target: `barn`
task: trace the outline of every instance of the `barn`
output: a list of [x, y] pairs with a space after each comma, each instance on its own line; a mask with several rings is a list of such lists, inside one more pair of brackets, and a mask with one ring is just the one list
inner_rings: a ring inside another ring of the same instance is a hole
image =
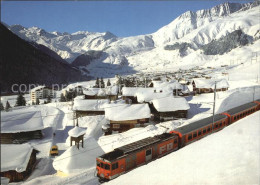
[[26, 180], [27, 177], [29, 177], [33, 170], [36, 164], [36, 153], [39, 152], [29, 145], [30, 144], [24, 143], [26, 144], [1, 144], [1, 177], [5, 177], [10, 179], [10, 182], [17, 182], [21, 181]]
[[210, 93], [214, 92], [215, 84], [216, 81], [216, 91], [227, 91], [229, 87], [229, 85], [226, 79], [207, 79], [197, 78], [192, 81], [193, 88], [193, 92], [196, 94], [206, 93]]
[[187, 113], [190, 108], [190, 107], [185, 98], [181, 97], [176, 97], [170, 96], [172, 97], [168, 97], [157, 99], [152, 100], [152, 106], [154, 107], [155, 111], [154, 116], [156, 121], [157, 120], [163, 121], [168, 120], [172, 120], [178, 118], [187, 118]]
[[33, 111], [15, 110], [17, 111], [7, 112], [1, 112], [1, 144], [14, 144], [27, 142], [27, 141], [35, 139], [41, 139], [42, 137], [42, 131], [44, 128], [42, 119], [41, 114], [41, 112], [37, 111]]
[[148, 104], [133, 104], [131, 105], [127, 104], [121, 105], [108, 108], [105, 109], [105, 116], [110, 122], [110, 127], [109, 131], [110, 133], [115, 132], [123, 132], [128, 130], [132, 128], [143, 126], [147, 123], [148, 123], [151, 116], [150, 111]]

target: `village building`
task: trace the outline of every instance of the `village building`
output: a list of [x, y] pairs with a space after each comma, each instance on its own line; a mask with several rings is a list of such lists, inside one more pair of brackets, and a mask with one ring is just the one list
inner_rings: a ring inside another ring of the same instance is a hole
[[82, 143], [82, 147], [83, 149], [84, 141], [84, 136], [86, 132], [86, 129], [76, 126], [68, 132], [68, 134], [70, 137], [70, 145], [71, 147], [74, 140], [75, 144], [79, 150], [80, 141]]
[[32, 89], [31, 89], [30, 93], [31, 101], [35, 103], [36, 103], [36, 100], [39, 99], [44, 99], [50, 97], [50, 98], [54, 98], [56, 97], [56, 93], [55, 92], [52, 88], [44, 86], [39, 86], [37, 87], [36, 87]]
[[0, 132], [1, 140], [1, 144], [5, 144], [22, 143], [35, 139], [41, 139], [42, 137], [42, 131], [44, 128], [42, 119], [41, 114], [41, 112], [37, 111], [22, 111], [16, 110], [18, 111], [6, 112], [1, 112], [1, 134]]
[[155, 111], [154, 115], [154, 119], [157, 120], [164, 121], [169, 120], [173, 120], [179, 118], [187, 118], [187, 114], [190, 107], [185, 98], [181, 97], [176, 97], [170, 96], [172, 97], [168, 97], [157, 99], [152, 100], [152, 106], [153, 106]]
[[183, 87], [178, 81], [172, 80], [171, 81], [167, 82], [169, 81], [152, 81], [152, 84], [151, 82], [150, 87], [154, 87], [153, 88], [162, 90], [164, 92], [171, 92], [174, 94], [172, 95], [177, 95], [182, 91]]
[[74, 99], [73, 109], [76, 118], [86, 116], [103, 115], [105, 114], [104, 105], [104, 104], [109, 103], [109, 100], [107, 99], [83, 99], [85, 100], [78, 99]]
[[121, 104], [123, 105], [106, 108], [105, 111], [105, 117], [109, 120], [110, 124], [110, 128], [109, 131], [110, 133], [115, 132], [123, 132], [136, 127], [141, 127], [148, 123], [151, 116], [150, 110], [148, 104], [134, 104], [130, 105], [126, 104]]
[[193, 92], [196, 94], [206, 93], [210, 93], [214, 92], [215, 86], [215, 81], [216, 83], [216, 91], [227, 91], [229, 87], [229, 85], [226, 79], [207, 79], [197, 78], [199, 79], [194, 79], [192, 83], [193, 87]]
[[36, 163], [36, 153], [39, 151], [35, 150], [31, 145], [27, 144], [1, 144], [1, 177], [5, 177], [9, 179], [9, 182], [17, 182], [26, 180], [30, 175], [35, 167]]

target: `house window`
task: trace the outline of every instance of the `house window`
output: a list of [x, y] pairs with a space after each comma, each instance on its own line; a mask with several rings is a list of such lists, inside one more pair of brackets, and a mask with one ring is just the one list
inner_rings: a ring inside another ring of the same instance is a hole
[[192, 134], [189, 134], [188, 136], [188, 140], [191, 140], [192, 138]]
[[112, 170], [114, 170], [118, 168], [118, 162], [117, 162], [113, 164], [112, 165]]
[[113, 124], [113, 128], [118, 129], [120, 128], [120, 124]]

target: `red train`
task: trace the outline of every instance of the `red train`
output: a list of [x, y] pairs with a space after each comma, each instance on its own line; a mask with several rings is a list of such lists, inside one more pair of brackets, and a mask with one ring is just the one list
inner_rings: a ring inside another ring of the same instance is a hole
[[212, 133], [218, 131], [240, 119], [257, 111], [260, 110], [260, 99], [243, 105], [242, 105], [229, 110], [223, 113], [215, 115], [214, 124], [212, 124], [213, 116], [192, 123], [178, 128], [168, 133], [140, 140], [124, 146], [117, 148], [110, 152], [96, 158], [97, 165], [96, 168], [97, 172], [97, 176], [103, 181], [114, 179], [120, 175], [146, 163], [163, 156], [180, 148]]

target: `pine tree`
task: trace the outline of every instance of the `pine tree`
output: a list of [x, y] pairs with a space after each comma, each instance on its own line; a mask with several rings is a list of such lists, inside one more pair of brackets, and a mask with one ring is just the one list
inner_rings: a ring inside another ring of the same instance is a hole
[[4, 109], [4, 107], [1, 101], [0, 104], [0, 111], [3, 111]]
[[107, 86], [111, 86], [110, 78], [109, 80], [108, 78], [107, 85]]
[[100, 87], [99, 82], [99, 78], [97, 76], [96, 82], [94, 87], [97, 88], [99, 88]]
[[40, 103], [40, 102], [38, 98], [36, 99], [36, 103], [34, 104], [39, 105]]
[[22, 94], [20, 94], [17, 96], [16, 105], [14, 106], [25, 106], [26, 104], [25, 98], [24, 98]]
[[105, 83], [104, 82], [103, 77], [101, 77], [100, 84], [100, 88], [104, 88], [105, 87]]
[[8, 101], [6, 103], [5, 110], [6, 112], [10, 110], [11, 107]]
[[51, 103], [51, 101], [52, 101], [50, 96], [48, 96], [47, 99], [47, 103]]
[[63, 93], [61, 93], [60, 100], [60, 102], [66, 102], [66, 99]]

